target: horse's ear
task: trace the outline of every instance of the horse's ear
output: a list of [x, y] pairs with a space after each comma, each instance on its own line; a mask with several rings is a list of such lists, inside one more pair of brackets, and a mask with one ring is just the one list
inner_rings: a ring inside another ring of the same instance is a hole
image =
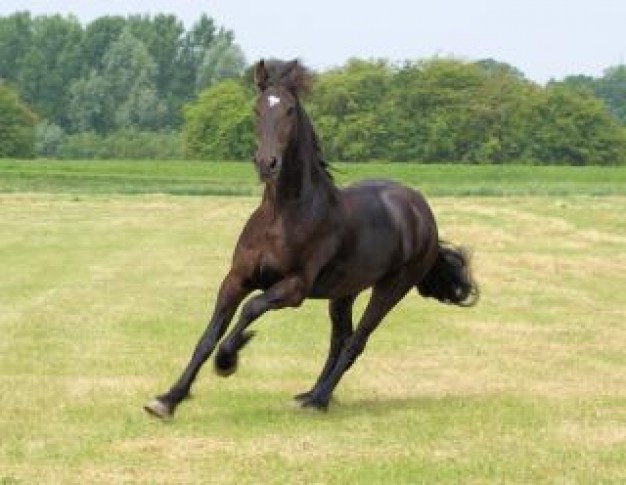
[[312, 74], [296, 59], [285, 64], [282, 71], [281, 78], [281, 83], [291, 90], [296, 96], [307, 94], [310, 92], [312, 80]]
[[266, 89], [268, 80], [269, 78], [269, 74], [267, 68], [266, 68], [264, 59], [261, 59], [257, 64], [255, 68], [255, 82], [259, 89], [262, 91]]

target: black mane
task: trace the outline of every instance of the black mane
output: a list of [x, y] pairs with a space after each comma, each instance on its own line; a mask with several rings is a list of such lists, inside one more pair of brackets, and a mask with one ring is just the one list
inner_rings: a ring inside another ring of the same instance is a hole
[[301, 124], [300, 129], [306, 129], [309, 133], [314, 151], [314, 158], [316, 162], [330, 180], [334, 181], [333, 175], [331, 172], [333, 169], [332, 165], [324, 159], [319, 138], [308, 115], [298, 100], [298, 109], [300, 114], [299, 118]]
[[268, 77], [265, 81], [266, 86], [282, 86], [288, 88], [295, 96], [299, 98], [310, 93], [314, 78], [313, 73], [296, 59], [291, 61], [274, 60], [264, 61], [264, 65], [268, 75]]

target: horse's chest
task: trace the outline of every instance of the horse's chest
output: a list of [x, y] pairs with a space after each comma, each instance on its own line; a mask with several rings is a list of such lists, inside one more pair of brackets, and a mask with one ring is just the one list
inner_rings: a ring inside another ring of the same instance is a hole
[[284, 278], [284, 276], [290, 272], [293, 258], [287, 244], [284, 235], [270, 227], [264, 232], [263, 241], [258, 248], [258, 254], [257, 269], [260, 285], [264, 288], [269, 287]]
[[286, 277], [302, 270], [309, 253], [310, 242], [305, 231], [289, 231], [289, 225], [282, 220], [275, 221], [256, 224], [255, 230], [247, 233], [244, 238], [244, 245], [247, 249], [248, 261], [253, 262], [253, 266], [249, 268], [254, 276], [252, 278], [256, 286], [262, 289], [267, 289]]
[[284, 232], [273, 226], [269, 226], [262, 231], [261, 242], [258, 247], [259, 249], [259, 257], [261, 261], [266, 264], [278, 264], [287, 251], [287, 245], [285, 239]]

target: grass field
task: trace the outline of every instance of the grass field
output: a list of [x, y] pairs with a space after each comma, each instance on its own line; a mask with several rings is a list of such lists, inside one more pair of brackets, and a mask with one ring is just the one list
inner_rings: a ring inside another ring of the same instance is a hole
[[[254, 197], [174, 197], [177, 177], [193, 179], [190, 187], [202, 187], [203, 175], [216, 168], [207, 164], [158, 165], [158, 177], [147, 174], [148, 164], [100, 162], [86, 168], [87, 163], [0, 162], [0, 327], [0, 484], [164, 483], [624, 483], [626, 479], [626, 197], [623, 168], [611, 177], [591, 169], [589, 182], [575, 170], [536, 172], [518, 169], [523, 176], [493, 175], [477, 182], [487, 197], [460, 190], [451, 198], [440, 178], [455, 174], [450, 167], [418, 167], [409, 182], [423, 177], [430, 182], [431, 201], [445, 238], [474, 247], [474, 262], [483, 297], [478, 306], [469, 310], [447, 307], [409, 294], [374, 335], [364, 355], [341, 382], [328, 414], [299, 409], [290, 396], [306, 389], [316, 377], [325, 356], [329, 330], [324, 302], [309, 302], [300, 309], [271, 313], [256, 323], [257, 338], [242, 352], [239, 373], [228, 379], [217, 378], [208, 364], [196, 384], [194, 398], [182, 405], [172, 423], [151, 420], [141, 409], [146, 400], [169, 385], [184, 365], [203, 327], [241, 225], [258, 200]], [[220, 165], [229, 181], [239, 177], [257, 191], [250, 165]], [[533, 185], [546, 178], [551, 189], [538, 192]], [[383, 175], [396, 177], [395, 166]], [[78, 174], [56, 177], [75, 168]]]
[[[0, 192], [22, 192], [126, 194], [162, 193], [176, 195], [258, 195], [261, 189], [251, 162], [212, 162], [100, 161], [24, 161], [0, 160]], [[444, 196], [579, 195], [626, 195], [626, 166], [619, 167], [499, 166], [433, 165], [369, 163], [365, 164], [334, 164], [334, 175], [341, 185], [365, 178], [385, 177], [401, 181], [420, 188], [428, 195]]]

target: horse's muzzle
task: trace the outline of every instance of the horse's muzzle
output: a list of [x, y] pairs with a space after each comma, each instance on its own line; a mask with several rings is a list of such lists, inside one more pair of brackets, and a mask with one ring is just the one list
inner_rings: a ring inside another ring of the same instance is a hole
[[279, 157], [272, 156], [267, 159], [262, 159], [258, 161], [257, 166], [261, 180], [264, 182], [270, 181], [277, 178], [281, 168], [282, 163]]

